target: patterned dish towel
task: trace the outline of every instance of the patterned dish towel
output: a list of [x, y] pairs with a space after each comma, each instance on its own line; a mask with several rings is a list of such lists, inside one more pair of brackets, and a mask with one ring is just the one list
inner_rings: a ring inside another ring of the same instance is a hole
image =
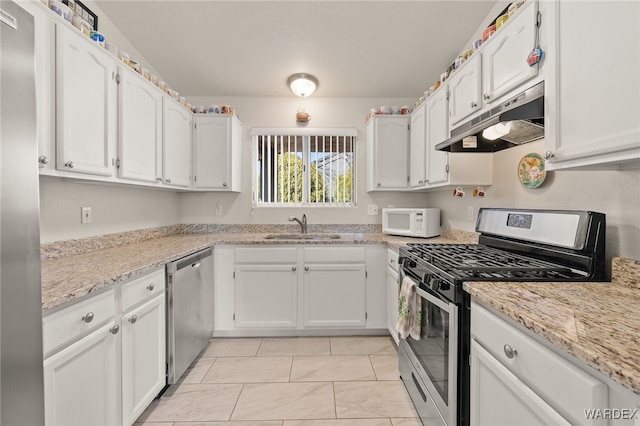
[[398, 302], [398, 312], [399, 316], [396, 328], [399, 333], [401, 338], [405, 339], [409, 336], [416, 340], [420, 339], [421, 328], [422, 302], [422, 298], [417, 295], [416, 291], [417, 283], [409, 277], [404, 277], [401, 286]]

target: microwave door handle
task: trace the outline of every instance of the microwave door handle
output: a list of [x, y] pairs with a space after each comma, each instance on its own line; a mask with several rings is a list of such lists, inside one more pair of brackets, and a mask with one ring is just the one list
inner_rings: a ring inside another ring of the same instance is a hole
[[451, 313], [452, 308], [456, 308], [455, 304], [451, 304], [443, 301], [435, 296], [430, 294], [416, 286], [416, 291], [418, 295], [442, 309], [448, 313]]

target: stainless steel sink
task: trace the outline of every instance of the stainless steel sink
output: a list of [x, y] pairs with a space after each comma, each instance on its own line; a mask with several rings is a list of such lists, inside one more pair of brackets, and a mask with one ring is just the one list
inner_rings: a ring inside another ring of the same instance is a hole
[[305, 234], [300, 233], [296, 234], [270, 234], [265, 236], [264, 239], [271, 240], [336, 240], [341, 238], [341, 236], [337, 234]]

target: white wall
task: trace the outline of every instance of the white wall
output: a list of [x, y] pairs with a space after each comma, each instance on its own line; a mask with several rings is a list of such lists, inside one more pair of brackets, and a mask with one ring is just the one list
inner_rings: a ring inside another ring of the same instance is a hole
[[[69, 179], [40, 178], [40, 230], [42, 243], [86, 237], [176, 224], [181, 222], [178, 212], [178, 196], [176, 192], [150, 189], [143, 189], [127, 186], [77, 182]], [[80, 225], [82, 206], [92, 208], [92, 223]]]
[[[591, 210], [605, 213], [607, 221], [607, 256], [621, 255], [640, 260], [640, 170], [616, 171], [549, 171], [545, 180], [540, 187], [533, 189], [524, 187], [518, 179], [517, 168], [521, 158], [531, 152], [544, 153], [544, 141], [542, 140], [494, 153], [494, 184], [490, 187], [485, 187], [486, 195], [482, 200], [471, 196], [472, 188], [466, 188], [465, 198], [454, 198], [450, 191], [429, 193], [429, 206], [443, 209], [442, 220], [443, 226], [471, 231], [475, 230], [475, 222], [478, 207], [488, 207], [560, 209]], [[469, 205], [474, 207], [474, 220], [467, 220], [467, 214]]]
[[[367, 216], [367, 204], [378, 204], [380, 208], [391, 205], [402, 206], [426, 206], [428, 196], [423, 193], [414, 194], [400, 193], [366, 193], [366, 152], [367, 146], [365, 117], [370, 108], [382, 105], [413, 106], [415, 99], [331, 98], [313, 98], [303, 99], [292, 96], [285, 98], [264, 98], [222, 97], [216, 98], [192, 97], [188, 100], [195, 105], [228, 104], [237, 111], [243, 124], [242, 167], [242, 190], [241, 194], [209, 193], [180, 193], [180, 215], [184, 223], [286, 223], [288, 216], [306, 214], [310, 223], [380, 223], [380, 216]], [[303, 107], [312, 117], [307, 127], [354, 127], [358, 129], [357, 152], [357, 208], [261, 208], [251, 209], [251, 182], [252, 178], [251, 161], [251, 128], [256, 127], [297, 127], [295, 116], [299, 107]], [[217, 202], [222, 204], [223, 215], [214, 216]]]

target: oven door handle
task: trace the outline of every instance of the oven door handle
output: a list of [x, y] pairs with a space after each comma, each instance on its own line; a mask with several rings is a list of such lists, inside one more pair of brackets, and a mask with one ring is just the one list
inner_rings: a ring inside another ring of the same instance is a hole
[[442, 309], [448, 313], [451, 313], [452, 306], [455, 307], [455, 305], [449, 303], [444, 301], [436, 296], [431, 294], [420, 288], [416, 286], [416, 291], [418, 295]]

